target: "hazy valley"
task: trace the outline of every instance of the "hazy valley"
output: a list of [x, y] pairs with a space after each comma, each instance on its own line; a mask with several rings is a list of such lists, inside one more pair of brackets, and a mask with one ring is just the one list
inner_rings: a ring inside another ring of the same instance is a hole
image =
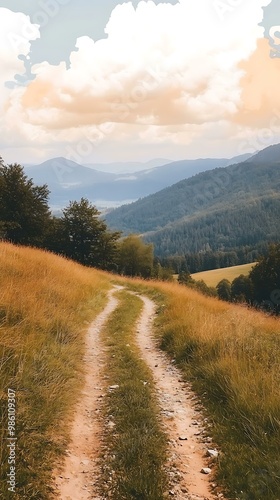
[[[114, 207], [147, 196], [199, 172], [239, 162], [240, 157], [229, 159], [208, 159], [184, 160], [158, 165], [162, 160], [153, 160], [147, 164], [134, 163], [112, 164], [107, 165], [95, 164], [85, 166], [64, 158], [55, 158], [38, 165], [27, 166], [25, 170], [28, 176], [34, 179], [37, 184], [47, 184], [51, 192], [50, 199], [50, 205], [55, 209], [60, 209], [66, 206], [70, 200], [79, 200], [82, 196], [87, 198], [99, 208]], [[251, 155], [243, 155], [247, 158]], [[120, 173], [116, 173], [119, 169]]]

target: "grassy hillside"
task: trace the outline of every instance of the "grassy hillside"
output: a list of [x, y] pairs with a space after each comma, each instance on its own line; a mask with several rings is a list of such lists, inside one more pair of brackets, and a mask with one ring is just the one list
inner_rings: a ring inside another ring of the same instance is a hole
[[[101, 309], [104, 305], [108, 280], [101, 274], [50, 254], [27, 248], [18, 248], [1, 242], [0, 247], [0, 321], [1, 403], [1, 444], [8, 438], [7, 421], [8, 402], [7, 398], [9, 389], [15, 390], [16, 406], [16, 436], [18, 440], [16, 449], [17, 481], [17, 494], [11, 493], [10, 498], [22, 499], [49, 498], [50, 493], [48, 486], [54, 464], [59, 456], [64, 453], [68, 432], [68, 423], [71, 418], [71, 412], [83, 379], [82, 369], [83, 337], [86, 325]], [[2, 474], [6, 477], [8, 463], [8, 447], [1, 447]], [[0, 488], [0, 498], [7, 498], [7, 482], [2, 480]]]
[[197, 280], [203, 280], [207, 285], [211, 287], [215, 287], [222, 279], [226, 279], [231, 282], [237, 277], [242, 274], [248, 275], [254, 264], [255, 263], [250, 263], [252, 264], [247, 264], [243, 265], [211, 270], [192, 274], [193, 279]]
[[139, 288], [157, 300], [160, 307], [156, 326], [159, 345], [168, 352], [182, 370], [187, 380], [191, 380], [194, 388], [200, 395], [206, 408], [210, 434], [221, 450], [217, 473], [217, 478], [224, 486], [229, 498], [241, 500], [278, 500], [280, 495], [279, 460], [280, 436], [280, 370], [279, 365], [280, 333], [280, 320], [261, 313], [204, 296], [184, 286], [166, 283], [145, 285], [138, 283], [133, 286]]
[[[207, 297], [175, 283], [145, 282], [114, 277], [78, 265], [50, 254], [36, 250], [16, 247], [2, 243], [0, 247], [1, 339], [0, 345], [1, 375], [1, 443], [8, 437], [7, 417], [9, 388], [16, 392], [17, 480], [17, 492], [9, 497], [17, 499], [48, 499], [51, 495], [50, 486], [52, 469], [66, 450], [72, 411], [83, 381], [84, 331], [88, 322], [104, 307], [107, 288], [113, 280], [151, 296], [159, 304], [155, 328], [159, 346], [170, 354], [200, 396], [206, 409], [210, 434], [221, 450], [216, 477], [228, 492], [228, 497], [240, 500], [278, 500], [280, 496], [279, 461], [280, 437], [280, 371], [279, 367], [280, 331], [280, 320], [252, 310]], [[110, 344], [110, 348], [122, 353], [121, 342], [127, 346], [128, 336], [133, 336], [133, 318], [139, 307], [135, 300], [134, 310], [123, 294], [121, 307], [112, 317], [108, 325], [111, 335], [124, 323], [130, 322], [121, 332], [120, 344]], [[8, 449], [4, 446], [1, 450], [2, 478], [7, 476]], [[6, 480], [1, 482], [0, 497], [7, 498]], [[131, 366], [138, 366], [135, 358]]]

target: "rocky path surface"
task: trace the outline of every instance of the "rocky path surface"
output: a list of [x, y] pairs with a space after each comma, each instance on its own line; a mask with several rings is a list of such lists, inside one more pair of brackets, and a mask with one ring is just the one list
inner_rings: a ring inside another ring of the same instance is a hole
[[166, 355], [157, 348], [152, 333], [152, 324], [155, 314], [155, 304], [148, 298], [140, 296], [144, 303], [144, 308], [137, 327], [137, 341], [142, 353], [143, 358], [152, 371], [156, 385], [158, 400], [161, 411], [163, 424], [170, 443], [168, 473], [174, 486], [169, 492], [170, 498], [190, 500], [210, 500], [224, 497], [221, 493], [214, 493], [211, 487], [211, 470], [209, 466], [209, 454], [215, 457], [218, 452], [212, 449], [212, 440], [205, 434], [203, 417], [197, 406], [198, 402], [189, 385], [183, 382], [179, 371], [171, 364]]

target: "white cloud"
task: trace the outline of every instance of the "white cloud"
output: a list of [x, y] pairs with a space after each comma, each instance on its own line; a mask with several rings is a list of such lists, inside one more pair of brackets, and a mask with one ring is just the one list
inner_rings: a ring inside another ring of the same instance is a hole
[[[270, 0], [245, 0], [226, 15], [222, 22], [211, 0], [182, 0], [175, 5], [141, 1], [135, 10], [131, 2], [116, 6], [106, 27], [107, 39], [96, 42], [85, 36], [77, 40], [77, 50], [70, 55], [71, 66], [68, 70], [65, 65], [53, 66], [45, 63], [32, 67], [37, 79], [26, 89], [15, 92], [7, 114], [8, 120], [15, 119], [15, 114], [21, 115], [21, 137], [34, 138], [43, 144], [51, 140], [64, 142], [76, 140], [108, 123], [125, 124], [125, 137], [134, 126], [140, 127], [142, 139], [151, 135], [159, 142], [168, 136], [174, 137], [174, 125], [178, 136], [173, 142], [199, 136], [199, 127], [210, 121], [212, 127], [227, 120], [237, 111], [241, 94], [240, 81], [242, 74], [238, 64], [249, 57], [255, 49], [258, 38], [262, 37], [263, 30], [259, 25], [263, 16], [262, 7], [269, 4]], [[2, 9], [9, 18], [5, 23], [20, 33], [20, 18], [12, 18], [7, 9]], [[23, 68], [13, 51], [13, 66], [5, 73], [11, 75]], [[120, 125], [111, 127], [114, 137], [120, 129]], [[28, 52], [29, 48], [28, 42], [21, 50]], [[5, 61], [10, 60], [5, 51]], [[162, 127], [162, 139], [160, 133]]]
[[[22, 119], [24, 119], [24, 110], [21, 101], [21, 97], [24, 92], [24, 88], [17, 88], [13, 90], [7, 87], [8, 82], [15, 82], [15, 75], [24, 75], [26, 71], [25, 69], [24, 60], [19, 58], [21, 56], [27, 57], [30, 51], [31, 41], [39, 37], [39, 33], [38, 26], [31, 23], [29, 17], [21, 13], [15, 13], [5, 8], [0, 8], [0, 58], [1, 62], [0, 81], [0, 106], [1, 122], [0, 131], [2, 144], [9, 145], [14, 145], [21, 140], [21, 135]], [[27, 122], [24, 126], [27, 132], [30, 132], [30, 127]], [[27, 133], [28, 139], [30, 139], [30, 133]]]
[[30, 49], [30, 41], [39, 37], [39, 30], [37, 25], [31, 24], [29, 17], [21, 13], [15, 13], [5, 8], [0, 8], [0, 58], [1, 62], [0, 85], [4, 88], [6, 81], [13, 81], [16, 73], [23, 74], [25, 71], [23, 60], [18, 59], [20, 55], [28, 56]]

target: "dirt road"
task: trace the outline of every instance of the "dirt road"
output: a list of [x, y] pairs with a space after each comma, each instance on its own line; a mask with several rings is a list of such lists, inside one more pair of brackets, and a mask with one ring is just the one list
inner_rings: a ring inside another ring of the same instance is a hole
[[[170, 489], [168, 495], [179, 500], [208, 500], [217, 499], [218, 495], [211, 491], [211, 474], [204, 474], [200, 471], [209, 465], [206, 456], [208, 448], [212, 448], [210, 437], [205, 444], [203, 424], [203, 418], [196, 405], [196, 397], [189, 385], [183, 382], [180, 373], [170, 361], [165, 354], [158, 349], [153, 338], [152, 323], [154, 319], [156, 307], [154, 303], [146, 297], [139, 295], [144, 305], [142, 313], [136, 326], [136, 339], [144, 360], [152, 371], [156, 387], [156, 395], [162, 419], [163, 426], [169, 441], [169, 455], [166, 467], [170, 480]], [[123, 287], [115, 287], [109, 292], [107, 306], [91, 325], [88, 331], [86, 343], [85, 370], [86, 374], [85, 385], [75, 412], [71, 435], [71, 440], [64, 465], [63, 470], [55, 475], [55, 485], [58, 498], [65, 500], [101, 500], [94, 488], [99, 478], [98, 461], [101, 447], [103, 426], [100, 417], [102, 393], [106, 384], [102, 375], [106, 361], [106, 352], [100, 341], [100, 332], [111, 314], [119, 305], [114, 293]]]

